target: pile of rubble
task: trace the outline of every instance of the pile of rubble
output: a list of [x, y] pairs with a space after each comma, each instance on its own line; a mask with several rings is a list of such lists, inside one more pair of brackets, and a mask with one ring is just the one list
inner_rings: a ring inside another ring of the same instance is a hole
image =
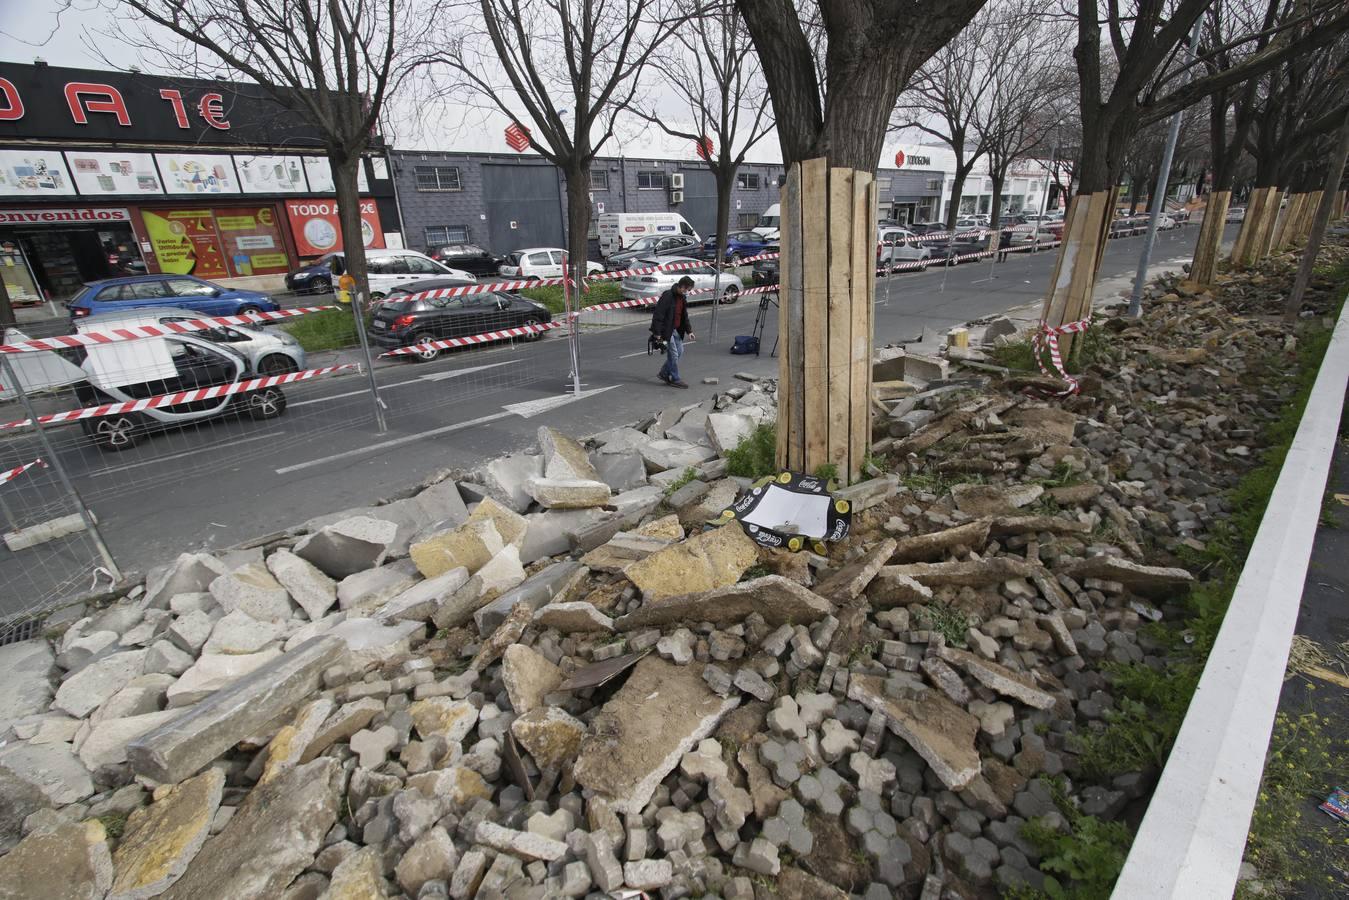
[[1102, 726], [1115, 703], [1103, 663], [1164, 663], [1139, 630], [1194, 580], [1174, 556], [1182, 545], [1201, 546], [1230, 486], [1257, 454], [1259, 428], [1286, 400], [1287, 384], [1257, 379], [1259, 359], [1288, 353], [1295, 339], [1275, 318], [1235, 315], [1220, 299], [1171, 283], [1154, 290], [1144, 320], [1103, 319], [1113, 352], [1077, 398], [1044, 402], [1016, 392], [1040, 379], [960, 373], [922, 385], [894, 359], [880, 364], [876, 448], [894, 471], [837, 492], [853, 506], [852, 534], [826, 556], [761, 549], [736, 525], [707, 527], [749, 482], [727, 476], [723, 453], [775, 413], [772, 382], [753, 383], [582, 443], [543, 427], [538, 452], [509, 456], [391, 503], [329, 516], [251, 550], [183, 556], [115, 604], [76, 621], [57, 637], [1, 647], [0, 892], [17, 897], [493, 898], [619, 896], [812, 897], [981, 896], [1013, 884], [1041, 885], [1037, 848], [1020, 833], [1028, 819], [1067, 828], [1046, 775], [1086, 814], [1115, 819], [1150, 787], [1146, 773], [1125, 774], [1104, 785], [1081, 782], [1071, 735]]

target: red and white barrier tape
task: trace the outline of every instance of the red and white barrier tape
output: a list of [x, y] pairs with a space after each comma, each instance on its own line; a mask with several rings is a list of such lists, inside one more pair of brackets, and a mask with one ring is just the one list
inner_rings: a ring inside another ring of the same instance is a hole
[[[56, 336], [0, 345], [0, 353], [21, 353], [103, 345], [193, 332], [223, 325], [244, 325], [259, 324], [335, 308], [331, 306], [320, 306], [188, 320], [150, 325], [131, 326], [98, 332], [90, 332]], [[147, 314], [153, 314], [153, 307], [145, 309]]]
[[[361, 369], [358, 364], [343, 364], [281, 375], [262, 377], [234, 383], [184, 391], [126, 402], [107, 404], [70, 411], [39, 416], [37, 421], [42, 424], [54, 424], [215, 399], [233, 395], [306, 380], [340, 371]], [[19, 428], [33, 424], [33, 419], [0, 423], [0, 430]]]
[[522, 326], [474, 335], [426, 342], [399, 348], [382, 353], [379, 358], [416, 354], [431, 349], [447, 349], [475, 345], [508, 338], [540, 333], [563, 326], [565, 322], [551, 321], [546, 323]]
[[1037, 331], [1032, 338], [1033, 355], [1040, 370], [1045, 377], [1052, 377], [1042, 360], [1043, 349], [1047, 346], [1052, 364], [1067, 385], [1064, 391], [1058, 392], [1057, 396], [1065, 396], [1078, 393], [1080, 389], [1080, 381], [1066, 371], [1059, 347], [1058, 339], [1060, 335], [1082, 333], [1088, 329], [1091, 321], [1090, 311], [1085, 318], [1056, 327], [1050, 326], [1042, 320]]
[[48, 465], [40, 458], [31, 462], [0, 473], [0, 485], [8, 482], [29, 469], [36, 466], [44, 468]]

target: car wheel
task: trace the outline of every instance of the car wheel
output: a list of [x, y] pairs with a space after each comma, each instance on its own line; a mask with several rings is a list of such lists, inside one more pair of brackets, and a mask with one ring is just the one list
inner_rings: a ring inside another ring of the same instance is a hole
[[255, 420], [264, 420], [279, 417], [286, 408], [286, 398], [280, 388], [272, 387], [247, 394], [244, 399], [245, 409], [248, 415]]
[[[534, 331], [522, 336], [521, 340], [528, 342], [535, 342], [540, 340], [546, 335], [547, 331]], [[542, 326], [547, 324], [546, 320], [539, 319], [526, 320], [525, 325], [530, 326]]]
[[739, 267], [741, 264], [741, 255], [737, 252], [733, 252], [729, 258], [729, 264], [733, 267]]
[[144, 429], [144, 420], [135, 414], [124, 414], [96, 418], [84, 423], [85, 431], [102, 451], [117, 452], [129, 449], [137, 444]]
[[309, 292], [315, 294], [324, 294], [329, 293], [332, 289], [332, 283], [330, 279], [322, 276], [318, 276], [310, 280], [308, 287]]
[[[442, 353], [442, 349], [433, 347], [418, 351], [414, 354], [414, 358], [422, 362], [431, 362], [438, 358]], [[433, 342], [437, 338], [432, 334], [428, 332], [416, 335], [412, 343], [415, 345]]]
[[370, 302], [377, 304], [382, 303], [386, 296], [385, 293], [376, 291], [370, 294]]
[[239, 308], [237, 314], [240, 315], [253, 314], [263, 312], [258, 306], [251, 304], [245, 304]]
[[733, 285], [727, 287], [723, 292], [721, 299], [721, 303], [725, 305], [730, 305], [736, 303], [739, 298], [740, 289]]
[[281, 354], [272, 354], [263, 358], [258, 365], [258, 373], [263, 376], [271, 376], [285, 374], [298, 371], [298, 367], [292, 358]]

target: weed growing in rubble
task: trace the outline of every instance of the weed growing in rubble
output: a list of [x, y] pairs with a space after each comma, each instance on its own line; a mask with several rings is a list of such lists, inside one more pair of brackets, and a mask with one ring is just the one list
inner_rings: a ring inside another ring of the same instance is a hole
[[[1310, 872], [1326, 873], [1324, 888], [1334, 895], [1338, 881], [1331, 872], [1349, 870], [1349, 844], [1342, 835], [1344, 825], [1324, 816], [1314, 808], [1343, 774], [1337, 768], [1336, 746], [1344, 746], [1344, 726], [1333, 718], [1311, 711], [1296, 715], [1280, 712], [1276, 717], [1245, 852], [1245, 859], [1257, 868], [1262, 882], [1274, 882], [1279, 888], [1297, 886], [1314, 893], [1317, 886], [1310, 881]], [[1314, 692], [1314, 685], [1309, 683], [1306, 690]]]
[[817, 478], [821, 479], [827, 482], [838, 479], [838, 468], [836, 464], [830, 463], [823, 463], [816, 467], [814, 474]]
[[759, 425], [734, 448], [726, 454], [728, 465], [728, 475], [756, 479], [777, 473], [776, 458], [776, 422], [766, 422]]
[[1062, 832], [1037, 817], [1022, 825], [1021, 834], [1041, 852], [1039, 868], [1046, 875], [1043, 891], [1023, 886], [1003, 895], [1021, 900], [1059, 900], [1070, 897], [1085, 900], [1107, 900], [1125, 860], [1132, 837], [1127, 827], [1121, 823], [1106, 821], [1080, 812], [1070, 799], [1061, 779], [1044, 779], [1055, 805], [1069, 827]]
[[966, 646], [966, 634], [970, 626], [968, 615], [941, 602], [935, 602], [923, 607], [919, 615], [928, 630], [937, 632], [942, 635], [947, 645], [962, 647]]
[[682, 474], [665, 489], [665, 496], [668, 497], [674, 493], [697, 479], [697, 470], [692, 466], [688, 466]]
[[121, 838], [124, 832], [128, 817], [128, 815], [123, 813], [113, 813], [96, 817], [96, 821], [100, 822], [103, 826], [107, 837], [114, 840]]

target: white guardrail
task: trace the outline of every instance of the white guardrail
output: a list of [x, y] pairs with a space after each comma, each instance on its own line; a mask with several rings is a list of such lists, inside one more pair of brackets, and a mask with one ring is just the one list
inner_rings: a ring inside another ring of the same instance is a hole
[[1349, 311], [1339, 318], [1298, 428], [1239, 579], [1228, 610], [1176, 740], [1112, 894], [1114, 900], [1230, 898], [1233, 894], [1263, 771], [1340, 420], [1349, 372]]

